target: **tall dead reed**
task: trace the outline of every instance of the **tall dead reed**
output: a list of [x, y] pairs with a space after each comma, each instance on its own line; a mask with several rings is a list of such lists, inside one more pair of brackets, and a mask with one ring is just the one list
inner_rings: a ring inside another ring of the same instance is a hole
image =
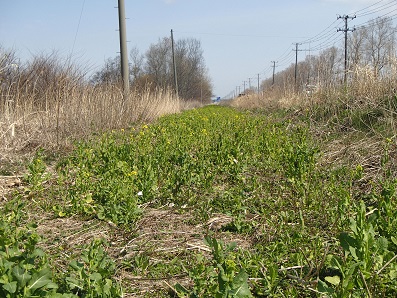
[[57, 56], [51, 55], [34, 57], [31, 62], [10, 71], [10, 60], [0, 71], [0, 152], [4, 152], [41, 147], [61, 147], [68, 146], [75, 140], [82, 139], [97, 132], [101, 132], [112, 129], [125, 128], [137, 122], [149, 122], [164, 114], [180, 112], [183, 107], [183, 102], [174, 96], [170, 90], [147, 88], [132, 91], [127, 98], [123, 98], [123, 93], [120, 86], [110, 84], [94, 85], [87, 82], [84, 71], [75, 66], [61, 60]]

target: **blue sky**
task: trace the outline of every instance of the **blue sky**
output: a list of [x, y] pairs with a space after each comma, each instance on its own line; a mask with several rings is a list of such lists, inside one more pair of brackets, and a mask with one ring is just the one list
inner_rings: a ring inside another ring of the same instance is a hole
[[[252, 84], [256, 83], [258, 73], [262, 79], [272, 76], [271, 61], [278, 61], [277, 70], [282, 70], [295, 61], [294, 43], [308, 41], [300, 46], [305, 51], [299, 52], [299, 60], [305, 59], [305, 55], [319, 53], [315, 50], [334, 45], [343, 46], [343, 33], [335, 30], [344, 26], [344, 20], [337, 21], [337, 15], [354, 15], [357, 11], [357, 18], [349, 22], [349, 27], [358, 26], [375, 17], [387, 15], [396, 18], [397, 12], [397, 0], [247, 0], [125, 0], [128, 48], [136, 47], [143, 53], [161, 38], [170, 35], [170, 30], [174, 29], [174, 38], [195, 38], [201, 41], [207, 68], [213, 83], [215, 96], [225, 96], [251, 78]], [[51, 53], [54, 49], [62, 56], [72, 55], [81, 63], [88, 66], [93, 71], [100, 69], [105, 59], [116, 56], [119, 49], [117, 0], [0, 0], [0, 44], [3, 48], [16, 50], [18, 56], [25, 60], [34, 54]], [[313, 38], [317, 36], [321, 38], [318, 42]]]

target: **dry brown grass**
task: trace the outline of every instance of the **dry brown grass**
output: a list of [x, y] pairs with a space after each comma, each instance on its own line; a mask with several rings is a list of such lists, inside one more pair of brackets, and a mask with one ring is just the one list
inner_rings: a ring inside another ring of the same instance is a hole
[[372, 108], [377, 107], [396, 96], [397, 92], [397, 61], [395, 60], [388, 66], [388, 70], [376, 75], [371, 67], [367, 66], [355, 66], [349, 73], [349, 79], [347, 88], [341, 83], [323, 87], [322, 82], [318, 82], [315, 90], [311, 93], [305, 91], [303, 87], [296, 91], [292, 81], [282, 88], [277, 86], [268, 89], [260, 94], [250, 94], [230, 100], [230, 105], [236, 107], [246, 109], [266, 109], [270, 108], [297, 109], [308, 109], [319, 106], [335, 106], [346, 103], [346, 107], [352, 110], [356, 110], [369, 107]]
[[68, 150], [74, 141], [86, 138], [94, 134], [114, 129], [127, 128], [139, 122], [150, 122], [165, 114], [176, 113], [195, 106], [200, 103], [186, 102], [176, 97], [172, 91], [153, 88], [145, 88], [138, 90], [132, 90], [127, 98], [123, 98], [123, 91], [117, 84], [92, 85], [85, 80], [85, 71], [67, 62], [61, 61], [57, 56], [53, 55], [34, 57], [31, 62], [17, 68], [13, 67], [13, 61], [7, 61], [6, 66], [2, 66], [0, 73], [0, 161], [2, 165], [15, 163], [23, 156], [42, 148], [52, 150]]
[[67, 146], [74, 140], [83, 138], [97, 132], [129, 126], [138, 121], [149, 122], [167, 113], [175, 113], [181, 111], [183, 104], [170, 91], [158, 90], [154, 92], [148, 90], [142, 93], [132, 92], [127, 100], [123, 100], [122, 91], [115, 86], [65, 86], [66, 91], [57, 93], [50, 89], [49, 94], [45, 94], [45, 102], [39, 105], [35, 103], [36, 97], [30, 93], [6, 94], [5, 98], [11, 98], [1, 105], [0, 128], [0, 147], [2, 151], [13, 150], [19, 150], [33, 144], [45, 146]]

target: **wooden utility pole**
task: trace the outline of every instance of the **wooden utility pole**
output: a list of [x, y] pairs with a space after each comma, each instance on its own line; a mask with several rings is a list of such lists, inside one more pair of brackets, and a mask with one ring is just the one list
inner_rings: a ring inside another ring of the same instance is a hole
[[338, 19], [344, 19], [345, 23], [345, 25], [344, 29], [339, 28], [338, 30], [337, 28], [337, 32], [343, 31], [345, 34], [345, 49], [344, 68], [344, 82], [346, 86], [347, 80], [347, 66], [348, 62], [347, 49], [347, 34], [350, 30], [351, 32], [355, 31], [355, 28], [352, 29], [348, 28], [348, 20], [356, 18], [356, 16], [351, 17], [347, 15], [343, 15], [345, 16], [338, 16], [337, 20]]
[[129, 66], [128, 59], [127, 42], [126, 38], [125, 9], [124, 0], [118, 0], [119, 25], [120, 46], [121, 66], [121, 73], [123, 84], [124, 98], [125, 100], [128, 96], [129, 92]]
[[294, 76], [295, 82], [295, 87], [297, 91], [298, 89], [297, 81], [298, 71], [298, 52], [301, 51], [305, 51], [303, 50], [299, 50], [298, 46], [302, 44], [299, 43], [295, 43], [295, 49], [292, 50], [295, 51], [295, 72]]
[[257, 77], [257, 92], [259, 95], [260, 91], [260, 74], [258, 74]]
[[179, 97], [178, 86], [177, 76], [176, 63], [175, 55], [174, 44], [173, 31], [171, 28], [171, 41], [172, 51], [173, 63], [174, 81], [175, 92], [177, 97]]
[[271, 61], [272, 64], [273, 62], [273, 67], [272, 65], [273, 69], [273, 73], [272, 86], [274, 85], [275, 81], [275, 73], [276, 63], [278, 62], [274, 61]]

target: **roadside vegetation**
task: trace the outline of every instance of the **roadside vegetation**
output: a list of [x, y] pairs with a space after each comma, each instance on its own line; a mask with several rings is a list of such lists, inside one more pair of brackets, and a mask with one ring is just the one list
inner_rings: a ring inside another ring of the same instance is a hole
[[0, 297], [327, 297], [394, 297], [397, 290], [397, 167], [396, 119], [397, 103], [395, 65], [390, 59], [387, 69], [377, 74], [357, 65], [347, 84], [334, 83], [309, 92], [286, 84], [284, 88], [274, 86], [261, 93], [239, 97], [220, 105], [200, 106], [174, 97], [171, 91], [149, 85], [142, 89], [136, 89], [125, 102], [115, 82], [86, 83], [75, 68], [64, 69], [55, 58], [34, 59], [33, 68], [36, 80], [32, 83], [8, 63], [9, 74], [2, 78], [18, 78], [2, 84], [2, 94], [0, 189]]

